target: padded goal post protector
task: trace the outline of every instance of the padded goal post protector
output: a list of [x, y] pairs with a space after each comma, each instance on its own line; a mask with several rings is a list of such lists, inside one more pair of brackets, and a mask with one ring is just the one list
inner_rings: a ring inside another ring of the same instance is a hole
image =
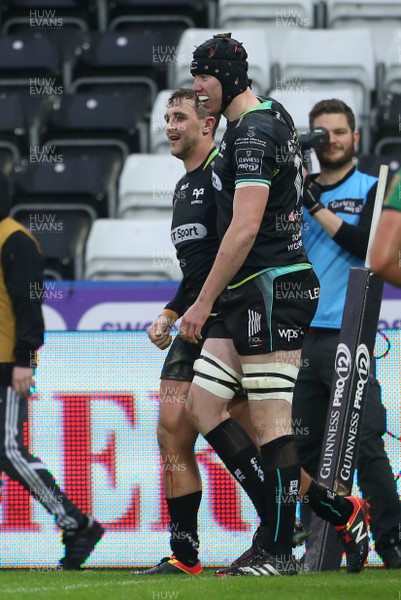
[[[368, 385], [384, 283], [365, 267], [355, 267], [350, 270], [343, 320], [336, 355], [329, 407], [318, 473], [318, 482], [342, 495], [350, 495], [352, 487], [357, 457], [358, 445]], [[333, 570], [339, 567], [338, 552], [334, 547], [336, 535], [329, 522], [313, 520], [312, 541], [305, 556], [305, 570], [312, 571]]]

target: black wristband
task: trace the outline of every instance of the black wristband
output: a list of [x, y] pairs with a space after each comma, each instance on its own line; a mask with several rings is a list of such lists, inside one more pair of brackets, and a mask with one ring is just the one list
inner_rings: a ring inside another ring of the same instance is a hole
[[317, 202], [314, 206], [307, 210], [311, 216], [313, 216], [320, 210], [324, 208], [325, 208], [323, 204], [319, 202]]

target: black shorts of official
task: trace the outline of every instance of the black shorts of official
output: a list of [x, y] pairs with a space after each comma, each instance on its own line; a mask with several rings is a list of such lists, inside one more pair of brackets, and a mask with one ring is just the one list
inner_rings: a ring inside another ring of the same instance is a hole
[[212, 323], [208, 334], [208, 338], [227, 338], [226, 330], [232, 339], [238, 354], [242, 356], [264, 354], [280, 351], [301, 350], [304, 336], [316, 312], [320, 290], [318, 279], [310, 265], [304, 267], [297, 265], [290, 267], [278, 267], [270, 269], [234, 287], [230, 287], [221, 295], [219, 305], [219, 314], [224, 324], [224, 329], [217, 319]]

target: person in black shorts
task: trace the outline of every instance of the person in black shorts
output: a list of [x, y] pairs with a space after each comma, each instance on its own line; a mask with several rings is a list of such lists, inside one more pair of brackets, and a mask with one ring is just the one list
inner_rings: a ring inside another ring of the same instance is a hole
[[[170, 142], [171, 153], [183, 161], [186, 172], [177, 184], [174, 192], [171, 236], [184, 276], [175, 295], [147, 330], [151, 341], [162, 350], [168, 348], [172, 342], [171, 329], [174, 323], [195, 300], [209, 272], [219, 245], [216, 229], [216, 211], [211, 174], [211, 163], [216, 153], [214, 134], [220, 116], [211, 116], [191, 89], [181, 89], [173, 92], [167, 103], [166, 119], [167, 123], [166, 133]], [[162, 462], [163, 481], [170, 518], [170, 543], [173, 555], [164, 559], [156, 566], [146, 570], [133, 572], [134, 574], [149, 575], [183, 574], [198, 575], [203, 572], [198, 556], [199, 547], [197, 517], [202, 495], [202, 485], [194, 450], [198, 433], [186, 416], [185, 403], [194, 374], [193, 364], [200, 354], [201, 341], [195, 345], [185, 341], [179, 336], [175, 336], [161, 371], [160, 404], [157, 434]], [[242, 395], [234, 400], [233, 413], [250, 432], [251, 430], [246, 396]], [[215, 310], [214, 306], [203, 330], [205, 334], [214, 318]], [[181, 470], [173, 470], [170, 466], [171, 461], [186, 467]]]
[[103, 528], [92, 516], [84, 515], [59, 487], [52, 475], [41, 461], [30, 453], [23, 440], [24, 426], [28, 418], [28, 404], [31, 388], [34, 384], [33, 376], [37, 361], [37, 352], [44, 340], [44, 322], [41, 308], [43, 297], [43, 262], [38, 243], [30, 232], [16, 221], [8, 216], [11, 206], [11, 200], [8, 181], [5, 175], [0, 172], [0, 472], [6, 473], [10, 479], [17, 481], [53, 515], [57, 526], [63, 531], [62, 538], [66, 553], [59, 563], [59, 568], [65, 570], [79, 570], [105, 532]]
[[[193, 88], [209, 111], [223, 113], [227, 120], [227, 128], [212, 166], [217, 208], [217, 230], [221, 242], [213, 266], [195, 302], [183, 315], [180, 330], [182, 338], [195, 344], [204, 338], [202, 329], [219, 295], [219, 317], [210, 327], [199, 358], [194, 365], [195, 374], [187, 407], [192, 422], [214, 449], [251, 499], [261, 519], [261, 527], [251, 548], [228, 568], [217, 571], [218, 575], [293, 575], [299, 571], [291, 547], [297, 497], [300, 491], [300, 467], [291, 427], [291, 405], [293, 389], [298, 373], [303, 338], [316, 310], [319, 294], [319, 284], [303, 247], [301, 231], [302, 221], [302, 159], [293, 121], [280, 103], [256, 97], [249, 86], [247, 55], [241, 43], [231, 38], [231, 34], [221, 34], [199, 46], [194, 53], [190, 71], [194, 77]], [[308, 492], [309, 503], [318, 514], [329, 502], [336, 517], [330, 519], [342, 538], [347, 552], [347, 567], [350, 572], [361, 571], [368, 552], [367, 523], [364, 502], [351, 497], [346, 499], [319, 486], [304, 474], [301, 493]], [[226, 405], [241, 384], [248, 395], [252, 420], [260, 443], [260, 453], [241, 426], [231, 419]]]

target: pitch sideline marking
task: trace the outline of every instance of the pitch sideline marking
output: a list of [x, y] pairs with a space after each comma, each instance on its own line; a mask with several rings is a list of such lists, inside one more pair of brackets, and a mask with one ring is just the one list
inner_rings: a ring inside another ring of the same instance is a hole
[[66, 590], [72, 590], [90, 588], [111, 586], [138, 585], [146, 582], [146, 580], [142, 581], [130, 580], [122, 581], [98, 583], [88, 583], [65, 585], [60, 585], [56, 587], [40, 587], [32, 588], [32, 587], [8, 589], [0, 589], [1, 594], [9, 593], [7, 594], [24, 593], [47, 592]]

